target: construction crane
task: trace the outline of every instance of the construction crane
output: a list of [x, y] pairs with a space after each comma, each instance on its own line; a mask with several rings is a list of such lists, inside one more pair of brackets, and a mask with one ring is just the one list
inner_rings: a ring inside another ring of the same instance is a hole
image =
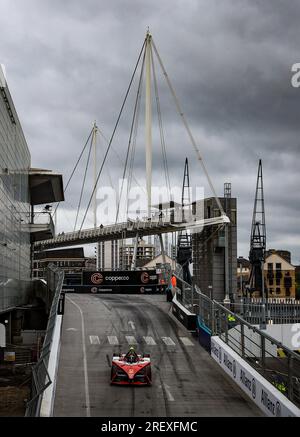
[[[183, 278], [187, 283], [191, 284], [192, 280], [189, 268], [189, 266], [192, 261], [192, 252], [191, 237], [187, 230], [183, 230], [178, 233], [177, 248], [177, 253], [176, 260], [177, 264], [181, 265], [182, 269]], [[190, 211], [185, 209], [188, 204], [190, 209], [190, 191], [189, 174], [188, 159], [186, 158], [185, 162], [182, 192], [181, 206], [182, 206], [182, 222], [190, 221], [190, 217], [186, 217], [190, 215]]]
[[253, 212], [251, 236], [250, 241], [250, 245], [249, 260], [251, 264], [250, 271], [249, 282], [247, 286], [248, 291], [251, 293], [258, 291], [263, 298], [265, 297], [265, 291], [263, 275], [266, 246], [266, 230], [265, 219], [264, 196], [263, 184], [262, 161], [259, 160], [254, 208]]

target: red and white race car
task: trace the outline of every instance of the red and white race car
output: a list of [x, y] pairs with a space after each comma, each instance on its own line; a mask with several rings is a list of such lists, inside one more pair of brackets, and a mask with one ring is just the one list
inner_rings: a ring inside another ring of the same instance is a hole
[[112, 360], [111, 373], [111, 384], [124, 385], [151, 385], [152, 380], [151, 377], [151, 364], [150, 355], [146, 354], [140, 355], [135, 352], [134, 348], [130, 348], [128, 352], [125, 354], [114, 355]]

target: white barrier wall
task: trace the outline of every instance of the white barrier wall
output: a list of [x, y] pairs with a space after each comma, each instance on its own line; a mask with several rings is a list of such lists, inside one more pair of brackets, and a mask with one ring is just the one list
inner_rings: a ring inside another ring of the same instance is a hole
[[266, 380], [218, 337], [214, 335], [211, 339], [211, 356], [232, 379], [258, 406], [267, 416], [276, 417], [300, 417], [300, 410], [290, 401], [274, 387], [271, 383]]
[[52, 342], [49, 360], [48, 365], [48, 371], [50, 378], [52, 382], [46, 389], [43, 394], [42, 403], [41, 401], [40, 417], [51, 417], [53, 412], [57, 375], [59, 360], [61, 337], [62, 321], [63, 315], [57, 315], [54, 329]]

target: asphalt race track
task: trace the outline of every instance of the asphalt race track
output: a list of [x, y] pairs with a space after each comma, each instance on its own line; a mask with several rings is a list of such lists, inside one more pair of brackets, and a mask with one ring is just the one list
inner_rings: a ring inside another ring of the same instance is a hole
[[[209, 355], [169, 312], [171, 304], [166, 302], [165, 296], [67, 294], [62, 332], [62, 339], [54, 411], [54, 416], [105, 417], [125, 416], [132, 417], [232, 416], [262, 416], [261, 412], [223, 372]], [[151, 354], [153, 385], [149, 387], [110, 386], [110, 365], [113, 352], [127, 352], [130, 345], [134, 345], [138, 353], [147, 352]]]

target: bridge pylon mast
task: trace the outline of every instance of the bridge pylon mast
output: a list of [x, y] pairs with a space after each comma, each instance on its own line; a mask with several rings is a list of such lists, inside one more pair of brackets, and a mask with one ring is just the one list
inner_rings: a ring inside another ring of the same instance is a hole
[[145, 135], [146, 157], [146, 179], [147, 189], [148, 217], [151, 217], [151, 196], [152, 174], [152, 107], [151, 84], [151, 43], [152, 39], [151, 35], [148, 29], [146, 36], [145, 54], [146, 68], [145, 70], [146, 74], [146, 79], [145, 83], [146, 87], [145, 102]]

